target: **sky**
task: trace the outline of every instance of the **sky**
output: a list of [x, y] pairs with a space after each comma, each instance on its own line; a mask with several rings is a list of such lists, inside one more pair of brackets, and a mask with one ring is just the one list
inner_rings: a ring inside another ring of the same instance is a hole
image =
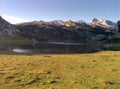
[[48, 21], [57, 20], [61, 20], [65, 21], [70, 20], [76, 21], [81, 20], [88, 22], [91, 19], [95, 17], [96, 18], [102, 18], [108, 20], [114, 21], [115, 22], [119, 20], [120, 20], [120, 0], [0, 0], [0, 15], [5, 18], [3, 19], [9, 20], [9, 22], [14, 23], [24, 22], [29, 21], [33, 21], [37, 20], [37, 21], [41, 20]]

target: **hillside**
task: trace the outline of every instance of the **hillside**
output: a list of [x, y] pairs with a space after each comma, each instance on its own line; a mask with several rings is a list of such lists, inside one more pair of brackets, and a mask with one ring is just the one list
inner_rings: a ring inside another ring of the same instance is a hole
[[0, 36], [3, 35], [8, 35], [6, 36], [11, 35], [15, 35], [15, 32], [16, 34], [19, 30], [13, 25], [6, 21], [0, 16]]
[[[56, 41], [73, 42], [77, 42], [81, 43], [86, 42], [89, 40], [93, 41], [91, 40], [95, 39], [93, 40], [99, 40], [97, 39], [102, 40], [104, 37], [104, 39], [108, 38], [109, 35], [112, 35], [116, 33], [117, 31], [117, 24], [114, 23], [106, 21], [106, 25], [104, 19], [104, 24], [107, 26], [93, 24], [89, 24], [83, 21], [77, 21], [75, 22], [70, 20], [65, 22], [64, 22], [60, 20], [56, 20], [54, 21], [47, 22], [41, 21], [36, 21], [24, 23], [18, 24], [17, 26], [20, 31], [22, 36], [32, 39], [33, 38], [39, 41], [43, 40], [50, 41]], [[100, 38], [99, 37], [98, 39], [99, 35], [101, 35]], [[114, 26], [112, 25], [114, 24]], [[110, 26], [111, 25], [113, 26]]]
[[37, 21], [29, 22], [13, 25], [6, 21], [1, 17], [0, 18], [0, 31], [1, 35], [8, 35], [12, 36], [15, 35], [20, 35], [26, 38], [31, 39], [35, 39], [39, 41], [57, 41], [74, 42], [87, 42], [89, 38], [89, 40], [91, 40], [96, 37], [99, 37], [96, 35], [105, 35], [102, 37], [105, 37], [107, 35], [111, 35], [117, 32], [117, 27], [116, 23], [106, 20], [101, 19], [97, 19], [95, 18], [90, 21], [90, 23], [87, 23], [83, 21], [71, 21], [71, 20], [64, 22], [60, 20], [50, 21], [51, 22]]
[[[19, 44], [17, 45], [24, 44], [29, 44], [34, 42], [32, 41], [39, 42], [57, 42], [80, 43], [91, 44], [90, 47], [91, 48], [96, 46], [97, 48], [99, 44], [100, 48], [101, 46], [100, 50], [101, 49], [103, 48], [103, 44], [111, 41], [114, 41], [114, 39], [118, 39], [118, 42], [120, 37], [119, 29], [118, 31], [119, 27], [120, 29], [119, 20], [118, 23], [115, 23], [111, 21], [107, 20], [99, 19], [101, 18], [95, 19], [97, 18], [92, 19], [89, 23], [87, 23], [83, 21], [72, 21], [70, 20], [65, 22], [60, 20], [50, 21], [51, 22], [39, 21], [35, 21], [29, 22], [13, 25], [6, 21], [1, 17], [0, 18], [0, 43], [4, 45], [5, 44], [9, 45], [12, 44]], [[98, 47], [97, 51], [99, 49]], [[102, 47], [101, 45], [102, 43]]]
[[19, 33], [20, 33], [19, 29], [14, 25], [10, 23], [5, 20], [0, 16], [0, 47], [1, 45], [5, 45], [18, 44], [25, 44], [29, 41], [25, 38], [23, 38], [22, 35], [21, 37]]

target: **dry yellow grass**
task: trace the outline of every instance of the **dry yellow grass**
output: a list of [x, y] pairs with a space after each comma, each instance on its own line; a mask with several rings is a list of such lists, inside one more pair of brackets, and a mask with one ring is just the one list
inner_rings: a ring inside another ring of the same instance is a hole
[[120, 89], [120, 51], [103, 51], [105, 52], [101, 52], [89, 54], [57, 54], [41, 55], [43, 54], [37, 55], [16, 55], [18, 54], [13, 55], [1, 54], [0, 57], [0, 89]]

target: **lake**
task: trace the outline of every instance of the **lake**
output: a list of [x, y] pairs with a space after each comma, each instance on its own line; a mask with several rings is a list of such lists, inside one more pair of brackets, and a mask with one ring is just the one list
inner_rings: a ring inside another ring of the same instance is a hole
[[37, 43], [33, 45], [16, 45], [4, 46], [0, 46], [0, 50], [1, 52], [4, 51], [8, 51], [18, 53], [48, 53], [46, 54], [53, 53], [65, 53], [63, 54], [68, 53], [89, 53], [98, 51], [100, 49], [99, 47], [95, 45], [95, 46], [90, 44], [82, 43], [73, 43], [57, 42], [39, 42], [41, 43]]

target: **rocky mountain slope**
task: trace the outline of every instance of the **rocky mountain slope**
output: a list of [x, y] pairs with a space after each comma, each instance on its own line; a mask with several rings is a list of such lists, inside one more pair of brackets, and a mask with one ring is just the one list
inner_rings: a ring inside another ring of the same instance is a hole
[[113, 22], [104, 20], [102, 19], [94, 19], [89, 23], [87, 23], [83, 21], [71, 21], [71, 20], [64, 22], [60, 20], [57, 20], [48, 22], [40, 21], [36, 21], [24, 23], [18, 24], [17, 26], [20, 31], [22, 36], [32, 39], [35, 38], [36, 40], [43, 41], [41, 40], [46, 41], [57, 41], [74, 42], [84, 42], [100, 40], [107, 39], [108, 35], [112, 35], [116, 33], [117, 31], [117, 24]]
[[[60, 24], [55, 23], [57, 22], [51, 22], [47, 23], [49, 22], [37, 21], [39, 22], [33, 22], [25, 23], [17, 25], [17, 26], [20, 31], [22, 36], [30, 38], [30, 39], [35, 38], [36, 40], [43, 41], [58, 41], [73, 42], [86, 42], [87, 35], [85, 35], [86, 33], [84, 35], [80, 35], [76, 32], [75, 28], [64, 26], [64, 25], [60, 23]], [[79, 31], [82, 32], [84, 31]]]
[[117, 22], [118, 26], [118, 32], [120, 32], [120, 20]]
[[[114, 35], [118, 32], [117, 24], [113, 22], [107, 20], [99, 19], [101, 18], [97, 19], [95, 18], [90, 21], [90, 23], [87, 23], [81, 20], [79, 21], [72, 21], [70, 20], [65, 22], [60, 20], [50, 21], [51, 22], [37, 21], [29, 22], [13, 25], [6, 21], [1, 17], [0, 18], [0, 35], [16, 35], [14, 34], [21, 35], [19, 36], [32, 40], [30, 39], [34, 39], [38, 41], [56, 41], [71, 42], [75, 42], [84, 43], [94, 41], [100, 41], [108, 39]], [[118, 21], [119, 29], [120, 27], [120, 21]]]
[[14, 35], [18, 32], [20, 31], [16, 28], [17, 27], [13, 25], [6, 21], [0, 16], [0, 36], [4, 35], [2, 36], [7, 35]]

